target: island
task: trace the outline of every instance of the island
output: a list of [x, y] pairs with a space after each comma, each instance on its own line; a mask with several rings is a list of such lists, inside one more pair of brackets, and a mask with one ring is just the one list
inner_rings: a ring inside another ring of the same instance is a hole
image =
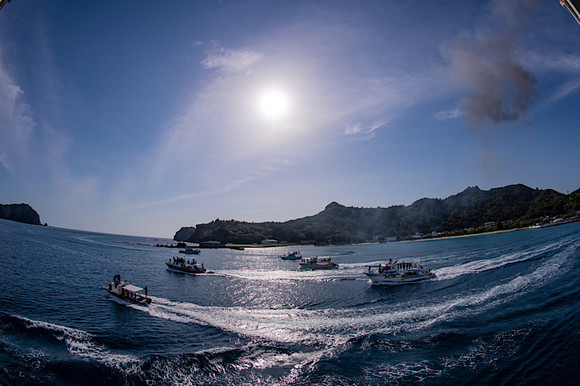
[[483, 190], [476, 186], [444, 199], [434, 198], [422, 198], [407, 206], [397, 205], [385, 208], [367, 208], [347, 207], [336, 202], [329, 203], [323, 211], [315, 215], [283, 222], [268, 222], [256, 223], [233, 220], [215, 220], [211, 222], [182, 228], [174, 235], [174, 240], [195, 243], [215, 241], [225, 244], [350, 244], [372, 242], [383, 242], [445, 237], [542, 226], [580, 220], [580, 189], [566, 195], [551, 189], [534, 189], [521, 184], [517, 184], [488, 190]]

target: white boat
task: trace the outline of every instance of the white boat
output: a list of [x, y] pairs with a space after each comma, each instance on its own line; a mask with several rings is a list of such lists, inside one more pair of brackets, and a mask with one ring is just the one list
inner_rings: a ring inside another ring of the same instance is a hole
[[105, 289], [112, 295], [121, 299], [129, 301], [138, 304], [147, 305], [151, 303], [151, 299], [147, 295], [147, 287], [143, 288], [135, 286], [131, 284], [126, 280], [122, 281], [120, 275], [116, 274], [113, 279], [113, 282], [103, 287]]
[[339, 267], [338, 264], [331, 261], [331, 258], [325, 258], [311, 257], [302, 259], [299, 263], [301, 269], [309, 269], [313, 270], [318, 269], [335, 269]]
[[168, 270], [191, 274], [204, 273], [206, 272], [206, 268], [202, 265], [204, 264], [198, 265], [195, 259], [187, 260], [183, 258], [179, 257], [173, 257], [173, 260], [170, 259], [166, 264], [168, 268]]
[[398, 262], [397, 260], [390, 260], [388, 264], [375, 266], [369, 266], [367, 271], [363, 272], [370, 279], [373, 285], [387, 285], [391, 286], [408, 284], [422, 281], [433, 278], [436, 276], [430, 269], [426, 269], [419, 263]]
[[296, 251], [292, 252], [291, 252], [286, 255], [282, 256], [280, 256], [281, 259], [286, 260], [302, 260], [302, 256], [301, 256], [300, 252]]

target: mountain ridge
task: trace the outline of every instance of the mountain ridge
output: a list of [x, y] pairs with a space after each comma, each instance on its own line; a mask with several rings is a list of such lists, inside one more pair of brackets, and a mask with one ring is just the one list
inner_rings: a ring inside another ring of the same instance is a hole
[[440, 235], [444, 233], [453, 234], [483, 231], [479, 228], [506, 229], [532, 225], [546, 217], [577, 215], [580, 210], [580, 189], [568, 195], [563, 194], [551, 189], [533, 189], [522, 184], [515, 184], [483, 191], [478, 186], [468, 187], [463, 191], [444, 199], [436, 198], [421, 198], [409, 205], [396, 205], [385, 208], [365, 208], [347, 207], [333, 201], [317, 214], [283, 222], [266, 222], [256, 223], [233, 220], [217, 220], [204, 224], [198, 224], [194, 227], [182, 227], [174, 236], [174, 240], [192, 242], [215, 241], [244, 244], [257, 243], [265, 239], [272, 239], [294, 243], [306, 242], [335, 244], [380, 241], [396, 238], [400, 240], [427, 234]]

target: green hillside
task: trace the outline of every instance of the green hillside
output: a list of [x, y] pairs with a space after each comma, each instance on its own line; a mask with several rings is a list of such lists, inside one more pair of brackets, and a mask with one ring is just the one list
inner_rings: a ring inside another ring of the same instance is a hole
[[265, 239], [273, 239], [290, 243], [302, 243], [335, 244], [383, 241], [394, 238], [401, 240], [416, 237], [428, 237], [454, 235], [522, 227], [531, 225], [557, 217], [569, 217], [576, 216], [580, 210], [580, 189], [568, 195], [550, 189], [544, 190], [535, 189], [519, 184], [487, 190], [482, 190], [477, 187], [469, 187], [462, 192], [444, 199], [423, 198], [408, 206], [394, 206], [386, 208], [366, 208], [346, 207], [335, 202], [330, 203], [323, 211], [315, 215], [285, 222], [272, 222], [254, 223], [232, 220], [218, 220], [205, 224], [199, 224], [194, 227], [185, 227], [176, 233], [175, 240], [197, 242], [212, 240], [228, 243], [244, 244], [257, 243]]

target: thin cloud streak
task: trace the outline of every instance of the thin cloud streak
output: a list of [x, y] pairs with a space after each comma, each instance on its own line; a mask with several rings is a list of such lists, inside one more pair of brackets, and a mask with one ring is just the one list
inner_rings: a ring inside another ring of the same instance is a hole
[[549, 97], [544, 106], [545, 107], [552, 104], [564, 99], [576, 93], [580, 90], [580, 77], [567, 82], [561, 86]]
[[255, 175], [257, 176], [248, 177], [236, 180], [218, 189], [199, 192], [188, 194], [184, 194], [155, 201], [143, 202], [139, 204], [126, 206], [121, 209], [115, 211], [113, 214], [117, 214], [124, 213], [141, 209], [171, 204], [176, 202], [190, 200], [209, 196], [213, 196], [230, 192], [238, 188], [243, 185], [261, 177], [260, 175]]
[[215, 42], [214, 44], [214, 48], [201, 63], [206, 69], [218, 69], [222, 71], [235, 73], [245, 71], [249, 69], [259, 62], [263, 55], [261, 53], [246, 49], [229, 49], [221, 47], [217, 47]]
[[17, 166], [17, 162], [26, 157], [28, 150], [28, 143], [36, 125], [32, 111], [31, 106], [23, 101], [24, 93], [23, 91], [8, 74], [2, 61], [1, 51], [0, 54], [0, 164], [7, 170], [14, 173]]
[[438, 120], [444, 120], [462, 118], [465, 116], [465, 111], [462, 107], [461, 105], [457, 105], [456, 107], [448, 110], [441, 111], [436, 113], [433, 117]]

